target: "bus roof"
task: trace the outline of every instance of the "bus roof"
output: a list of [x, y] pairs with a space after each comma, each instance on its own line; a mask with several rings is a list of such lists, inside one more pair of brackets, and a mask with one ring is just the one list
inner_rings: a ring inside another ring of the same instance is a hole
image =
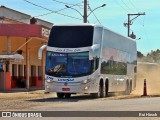
[[52, 26], [93, 26], [94, 27], [95, 26], [104, 27], [101, 25], [92, 24], [86, 23], [83, 23], [79, 24], [55, 24]]
[[123, 35], [108, 28], [104, 26], [95, 24], [85, 23], [81, 23], [79, 24], [55, 24], [52, 26], [89, 26], [98, 27], [102, 27], [102, 28], [112, 32], [119, 35], [124, 37], [133, 41], [135, 41], [135, 40], [129, 37]]

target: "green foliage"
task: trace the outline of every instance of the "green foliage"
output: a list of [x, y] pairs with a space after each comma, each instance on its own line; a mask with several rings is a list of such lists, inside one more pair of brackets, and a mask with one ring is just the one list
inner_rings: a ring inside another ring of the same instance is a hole
[[154, 51], [153, 50], [145, 56], [141, 53], [142, 52], [137, 51], [137, 56], [139, 60], [139, 61], [148, 62], [153, 62], [160, 63], [160, 50], [158, 49]]
[[137, 57], [140, 58], [144, 57], [144, 55], [139, 51], [137, 51]]

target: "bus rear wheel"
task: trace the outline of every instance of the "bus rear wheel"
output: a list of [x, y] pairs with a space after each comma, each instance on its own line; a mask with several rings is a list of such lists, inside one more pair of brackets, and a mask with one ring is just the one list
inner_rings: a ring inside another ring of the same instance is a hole
[[109, 96], [108, 95], [109, 88], [109, 84], [108, 80], [106, 80], [105, 85], [105, 97]]
[[57, 97], [59, 98], [63, 98], [64, 97], [64, 93], [57, 93]]
[[131, 92], [131, 87], [128, 80], [127, 80], [126, 84], [126, 88], [124, 92], [125, 95], [129, 95]]

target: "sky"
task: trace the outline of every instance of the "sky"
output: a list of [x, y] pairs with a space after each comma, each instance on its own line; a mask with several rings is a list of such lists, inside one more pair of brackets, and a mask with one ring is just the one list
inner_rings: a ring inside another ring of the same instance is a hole
[[[112, 30], [125, 36], [127, 36], [127, 29], [128, 28], [124, 27], [124, 23], [126, 23], [128, 18], [126, 14], [131, 14], [144, 13], [145, 11], [145, 15], [142, 15], [136, 18], [135, 17], [137, 16], [131, 16], [132, 22], [131, 28], [130, 32], [134, 32], [136, 36], [137, 48], [137, 50], [141, 52], [145, 55], [153, 50], [155, 50], [160, 49], [160, 23], [159, 25], [160, 17], [160, 1], [156, 0], [88, 0], [88, 5], [92, 10], [104, 4], [107, 6], [97, 9], [90, 14], [91, 11], [88, 7], [88, 19], [89, 23], [98, 24], [100, 24]], [[19, 11], [44, 20], [54, 23], [54, 24], [83, 23], [83, 17], [82, 19], [83, 11], [83, 0], [0, 0], [0, 5], [2, 5], [15, 10]], [[65, 5], [71, 6], [75, 9], [81, 13], [81, 16], [79, 13], [72, 9], [68, 8], [65, 7]], [[52, 11], [59, 11], [60, 15]]]

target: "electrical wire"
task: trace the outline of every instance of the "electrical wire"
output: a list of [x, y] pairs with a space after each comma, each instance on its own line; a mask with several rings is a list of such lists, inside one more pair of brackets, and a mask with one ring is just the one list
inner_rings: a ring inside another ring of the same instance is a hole
[[[138, 12], [138, 10], [132, 2], [133, 1], [129, 0], [130, 4], [133, 6], [134, 10], [133, 10], [122, 0], [121, 0], [123, 3], [130, 11], [135, 12], [139, 13]], [[144, 23], [142, 23], [138, 20], [141, 25], [142, 25], [143, 27]], [[136, 11], [135, 10], [136, 8]]]
[[148, 43], [148, 49], [149, 47], [152, 51], [153, 47], [151, 45], [150, 39], [148, 35], [148, 33], [145, 28], [145, 24], [144, 26], [145, 22], [145, 17], [144, 15], [143, 25], [142, 26], [145, 37], [145, 38]]
[[101, 24], [101, 23], [95, 14], [92, 10], [89, 4], [88, 5], [89, 9], [93, 12], [94, 17], [95, 17], [99, 24]]
[[150, 45], [152, 45], [150, 42], [150, 40], [148, 36], [148, 34], [145, 28], [143, 26], [144, 34], [148, 43], [148, 47], [152, 50], [154, 48]]
[[133, 12], [135, 12], [122, 0], [121, 0], [122, 2], [126, 7], [127, 8], [129, 8], [127, 9]]
[[67, 17], [74, 18], [75, 19], [82, 20], [82, 19], [68, 15], [61, 13], [58, 12], [66, 9], [68, 8], [64, 8], [57, 11], [53, 11], [49, 9], [44, 7], [31, 2], [27, 0], [22, 0], [30, 4], [40, 8], [44, 9], [51, 12], [49, 13], [44, 14], [40, 15], [34, 17], [37, 17], [42, 16], [54, 13]]
[[130, 3], [137, 12], [139, 11], [136, 6], [135, 6], [131, 0], [129, 0]]
[[[62, 11], [68, 9], [68, 8], [63, 8], [63, 9], [60, 9], [56, 11], [53, 11], [48, 13], [42, 14], [41, 15], [38, 15], [34, 17], [46, 16], [45, 15], [48, 15], [53, 13], [56, 13], [60, 11]], [[79, 4], [79, 3], [76, 4], [73, 4], [72, 6], [70, 6], [71, 9], [73, 7]], [[76, 18], [76, 19], [83, 20], [79, 18]], [[59, 14], [59, 13], [58, 13]], [[60, 14], [61, 14], [61, 13]], [[63, 14], [64, 15], [64, 14]], [[75, 17], [74, 17], [75, 18]]]
[[[134, 11], [132, 9], [128, 7], [128, 5], [122, 0], [121, 0], [122, 2], [126, 7], [125, 8], [116, 0], [115, 0], [116, 4], [120, 5], [121, 8], [128, 14], [130, 10], [131, 11]], [[138, 19], [139, 24], [143, 26], [144, 26], [144, 20], [142, 24]], [[131, 1], [132, 0], [130, 0], [130, 4], [133, 4], [131, 5], [135, 7], [133, 8], [137, 8], [135, 6]], [[127, 10], [127, 8], [128, 8], [128, 9]], [[126, 22], [125, 21], [125, 23], [126, 23]], [[129, 11], [128, 11], [128, 10], [129, 10]]]
[[[135, 12], [139, 13], [139, 11], [137, 7], [135, 6], [131, 0], [129, 0], [130, 4], [131, 4], [135, 11]], [[138, 20], [139, 24], [143, 26], [144, 26], [144, 19], [143, 22], [142, 22]]]
[[[59, 3], [66, 5], [75, 5], [73, 4], [62, 2], [58, 0], [51, 0], [56, 2]], [[78, 6], [77, 4], [76, 6]]]
[[129, 12], [126, 8], [121, 5], [117, 0], [114, 0], [114, 2], [124, 10], [124, 12], [128, 14]]
[[71, 5], [76, 6], [80, 8], [81, 8], [82, 5], [80, 5], [82, 2], [78, 4], [74, 4], [62, 2], [57, 0], [52, 0], [52, 1], [66, 5]]

